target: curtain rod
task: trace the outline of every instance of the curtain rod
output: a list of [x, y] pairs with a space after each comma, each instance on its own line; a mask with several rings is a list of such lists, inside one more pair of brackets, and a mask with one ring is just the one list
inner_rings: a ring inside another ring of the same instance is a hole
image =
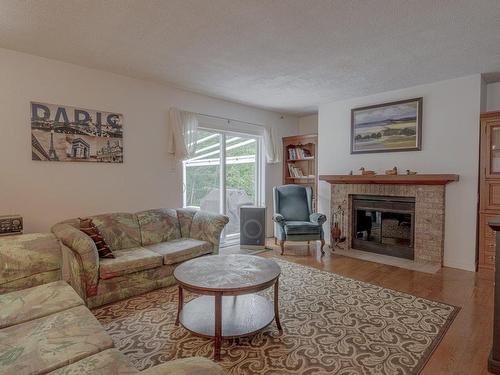
[[198, 115], [224, 120], [230, 122], [230, 121], [242, 123], [255, 126], [262, 127], [266, 127], [265, 125], [253, 123], [245, 121], [238, 120], [219, 116], [206, 114], [194, 112]]

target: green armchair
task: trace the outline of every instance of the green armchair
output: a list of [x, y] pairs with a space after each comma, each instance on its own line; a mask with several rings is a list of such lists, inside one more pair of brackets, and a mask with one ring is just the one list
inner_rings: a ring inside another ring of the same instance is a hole
[[323, 225], [326, 220], [326, 216], [320, 213], [312, 213], [312, 188], [298, 185], [284, 185], [273, 188], [273, 197], [274, 211], [273, 220], [275, 223], [275, 233], [276, 239], [280, 241], [281, 256], [284, 252], [285, 241], [314, 241], [319, 240], [321, 243], [321, 253], [324, 254], [324, 238]]

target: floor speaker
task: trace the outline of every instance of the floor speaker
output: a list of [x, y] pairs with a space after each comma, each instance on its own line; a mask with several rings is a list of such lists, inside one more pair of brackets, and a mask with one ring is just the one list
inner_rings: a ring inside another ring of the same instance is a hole
[[252, 249], [265, 249], [266, 212], [266, 207], [248, 206], [242, 206], [240, 209], [240, 247]]

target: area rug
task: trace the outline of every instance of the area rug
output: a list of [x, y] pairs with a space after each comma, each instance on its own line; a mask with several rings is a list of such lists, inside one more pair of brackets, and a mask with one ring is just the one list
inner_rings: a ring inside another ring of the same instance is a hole
[[[284, 332], [280, 335], [274, 323], [253, 337], [227, 340], [223, 342], [221, 364], [229, 374], [418, 374], [428, 360], [458, 312], [460, 308], [446, 304], [425, 299], [340, 276], [336, 274], [276, 259], [282, 269], [280, 280], [280, 316]], [[172, 359], [196, 356], [213, 357], [213, 341], [195, 336], [180, 326], [174, 326], [177, 306], [177, 290], [174, 286], [99, 308], [92, 311], [111, 336], [119, 350], [125, 354], [136, 368], [141, 370]], [[263, 293], [271, 296], [271, 290]]]

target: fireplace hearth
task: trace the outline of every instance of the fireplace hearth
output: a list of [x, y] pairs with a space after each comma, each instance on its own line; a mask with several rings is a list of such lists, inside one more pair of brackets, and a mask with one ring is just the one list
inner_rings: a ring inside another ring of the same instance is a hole
[[[389, 198], [403, 204], [410, 203], [410, 209], [404, 207], [403, 212], [396, 213], [386, 210], [385, 215], [379, 214], [379, 225], [383, 218], [387, 218], [385, 229], [395, 229], [407, 232], [405, 236], [387, 236], [385, 232], [380, 234], [382, 244], [395, 243], [404, 248], [404, 255], [412, 251], [407, 249], [412, 245], [413, 258], [407, 259], [391, 257], [394, 261], [401, 263], [442, 266], [444, 247], [445, 213], [445, 189], [447, 184], [459, 180], [459, 176], [452, 174], [418, 174], [416, 175], [377, 175], [373, 176], [351, 175], [322, 175], [318, 178], [331, 184], [331, 197], [330, 204], [331, 212], [340, 208], [346, 214], [346, 218], [342, 222], [341, 233], [346, 238], [344, 254], [348, 255], [353, 248], [353, 243], [368, 238], [367, 228], [357, 229], [355, 234], [353, 222], [357, 219], [353, 213], [353, 196], [365, 196]], [[388, 258], [365, 249], [355, 252], [368, 255], [372, 261], [379, 259], [382, 264]], [[377, 241], [366, 241], [360, 245], [376, 246]], [[371, 237], [379, 232], [371, 230]], [[408, 233], [412, 233], [411, 239], [408, 243]], [[409, 221], [409, 217], [404, 215], [410, 215], [413, 220]], [[382, 248], [377, 246], [377, 252]]]
[[407, 259], [414, 260], [415, 204], [415, 197], [410, 197], [367, 195], [352, 195], [351, 248], [386, 255]]

